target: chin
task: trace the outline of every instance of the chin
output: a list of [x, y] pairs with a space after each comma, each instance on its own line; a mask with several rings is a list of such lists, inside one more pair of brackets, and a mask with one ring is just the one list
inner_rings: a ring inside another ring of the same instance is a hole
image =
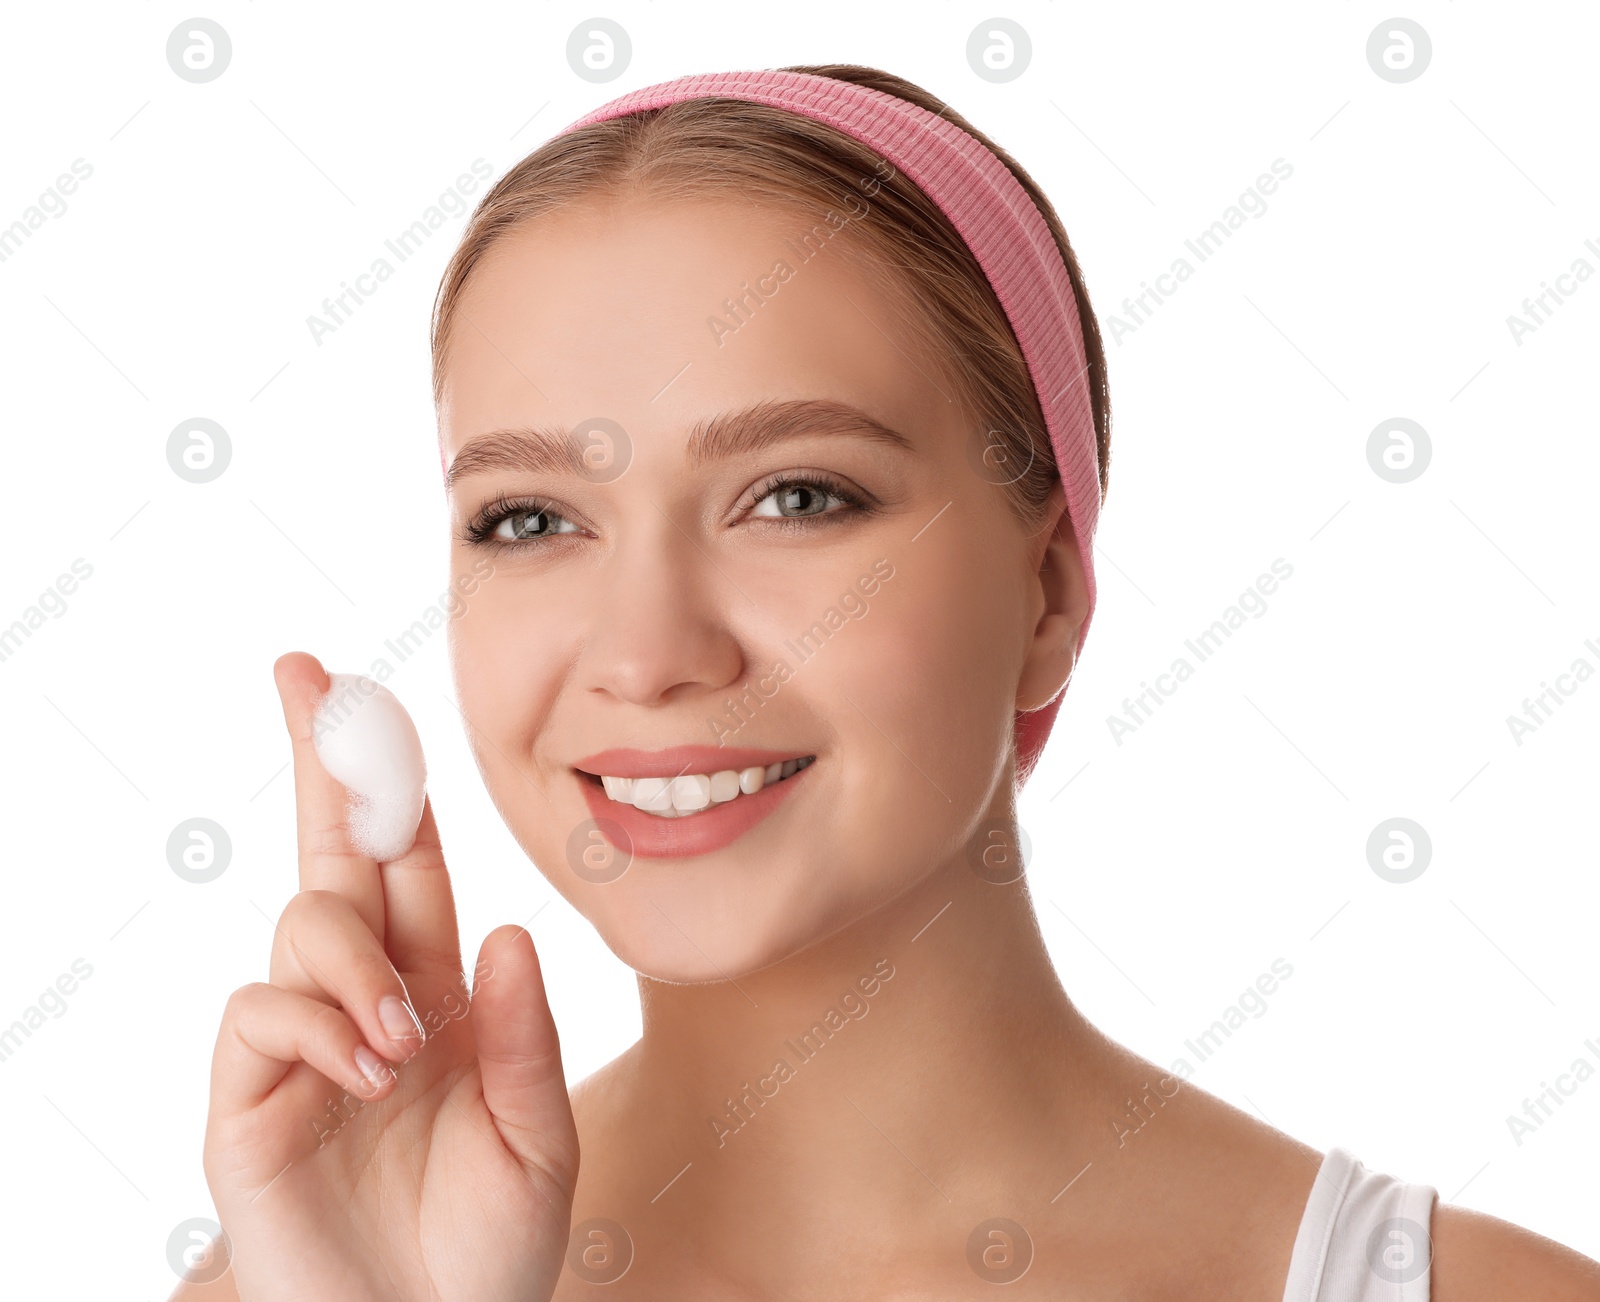
[[694, 985], [739, 980], [788, 959], [831, 934], [850, 919], [816, 912], [816, 898], [802, 911], [780, 900], [743, 899], [735, 903], [716, 893], [694, 897], [679, 882], [667, 889], [656, 889], [640, 875], [630, 889], [598, 900], [575, 901], [615, 956], [639, 975], [673, 985]]
[[779, 853], [754, 874], [750, 860], [734, 866], [743, 889], [728, 890], [726, 864], [720, 870], [707, 863], [703, 875], [680, 861], [667, 874], [645, 862], [634, 864], [625, 878], [598, 892], [571, 901], [584, 913], [610, 950], [636, 973], [674, 986], [738, 981], [796, 957], [847, 930], [865, 923], [927, 875], [907, 861], [904, 872], [884, 872], [870, 878], [838, 873], [843, 857], [818, 846], [812, 854]]

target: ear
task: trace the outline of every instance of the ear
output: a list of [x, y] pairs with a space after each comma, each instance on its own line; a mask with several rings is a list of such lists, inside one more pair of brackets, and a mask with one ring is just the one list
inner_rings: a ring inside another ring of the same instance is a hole
[[1028, 542], [1030, 564], [1037, 577], [1030, 583], [1032, 634], [1016, 696], [1016, 709], [1034, 711], [1057, 696], [1072, 676], [1080, 631], [1088, 611], [1088, 590], [1074, 528], [1067, 509], [1063, 482], [1058, 479], [1048, 498], [1040, 529]]

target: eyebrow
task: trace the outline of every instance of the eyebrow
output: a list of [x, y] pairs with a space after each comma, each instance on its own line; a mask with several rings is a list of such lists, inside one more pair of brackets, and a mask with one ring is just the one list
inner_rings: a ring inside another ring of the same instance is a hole
[[[907, 452], [915, 450], [911, 439], [849, 404], [827, 399], [767, 400], [734, 412], [722, 413], [695, 423], [691, 428], [685, 456], [692, 467], [743, 454], [756, 453], [794, 437], [822, 434], [848, 434]], [[496, 470], [581, 475], [585, 473], [584, 449], [575, 431], [559, 426], [504, 428], [474, 438], [453, 459], [446, 478], [447, 490], [468, 476]]]

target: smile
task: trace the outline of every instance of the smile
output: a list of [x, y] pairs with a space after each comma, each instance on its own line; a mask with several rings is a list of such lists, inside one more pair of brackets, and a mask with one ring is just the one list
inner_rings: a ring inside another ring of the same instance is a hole
[[613, 750], [586, 757], [574, 768], [585, 800], [601, 834], [627, 852], [640, 857], [674, 858], [704, 854], [727, 846], [764, 820], [800, 784], [797, 779], [815, 765], [816, 756], [728, 747], [684, 746], [661, 751]]
[[667, 777], [627, 777], [598, 775], [609, 800], [664, 818], [683, 817], [738, 798], [757, 794], [766, 787], [787, 779], [813, 762], [813, 755], [767, 765]]

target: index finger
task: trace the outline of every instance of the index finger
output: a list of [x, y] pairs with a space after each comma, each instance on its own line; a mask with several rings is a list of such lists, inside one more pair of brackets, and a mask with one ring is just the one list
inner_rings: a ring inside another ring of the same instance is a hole
[[313, 728], [317, 705], [330, 689], [329, 676], [316, 658], [302, 652], [290, 652], [274, 663], [274, 676], [292, 746], [296, 807], [300, 889], [326, 889], [346, 897], [380, 942], [384, 941], [386, 913], [383, 886], [378, 863], [353, 845], [349, 825], [349, 800], [345, 787], [325, 771], [316, 751]]
[[400, 971], [422, 971], [435, 967], [448, 974], [461, 974], [462, 960], [453, 892], [429, 798], [425, 798], [414, 846], [399, 858], [380, 868], [387, 909], [388, 934], [383, 943], [392, 961]]

